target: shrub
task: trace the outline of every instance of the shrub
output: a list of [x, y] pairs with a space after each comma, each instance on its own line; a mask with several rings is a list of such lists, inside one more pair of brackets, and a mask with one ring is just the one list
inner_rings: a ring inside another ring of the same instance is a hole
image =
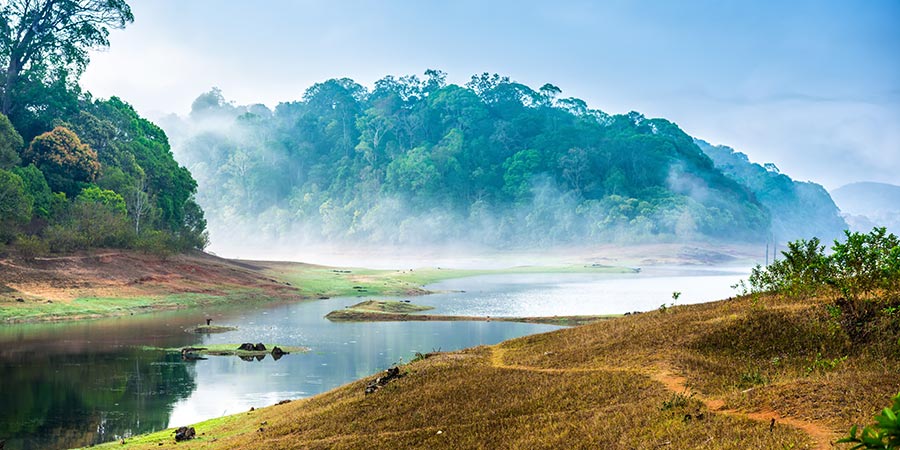
[[837, 441], [837, 443], [847, 443], [856, 444], [849, 450], [866, 449], [878, 449], [887, 450], [900, 448], [900, 404], [900, 392], [892, 398], [893, 405], [889, 408], [884, 408], [881, 413], [874, 417], [876, 423], [870, 426], [864, 427], [861, 433], [858, 433], [858, 428], [855, 424], [849, 432], [848, 436]]
[[17, 238], [15, 243], [19, 253], [24, 257], [30, 259], [40, 256], [46, 255], [49, 251], [49, 247], [48, 243], [36, 236], [30, 235], [22, 235]]
[[88, 242], [85, 236], [84, 236], [75, 229], [57, 224], [46, 227], [44, 231], [44, 238], [52, 252], [59, 253], [65, 253], [80, 249], [86, 249], [88, 246]]
[[167, 257], [174, 253], [175, 244], [172, 236], [167, 232], [156, 230], [148, 230], [141, 233], [141, 235], [136, 239], [135, 248], [143, 252], [156, 255], [162, 257]]

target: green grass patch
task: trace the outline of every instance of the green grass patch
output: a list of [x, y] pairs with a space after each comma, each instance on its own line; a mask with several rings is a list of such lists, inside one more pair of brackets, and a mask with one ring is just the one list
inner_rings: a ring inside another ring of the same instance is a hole
[[348, 309], [360, 310], [374, 312], [403, 313], [412, 313], [434, 309], [433, 307], [429, 306], [418, 305], [406, 302], [394, 301], [384, 301], [368, 300], [349, 307]]

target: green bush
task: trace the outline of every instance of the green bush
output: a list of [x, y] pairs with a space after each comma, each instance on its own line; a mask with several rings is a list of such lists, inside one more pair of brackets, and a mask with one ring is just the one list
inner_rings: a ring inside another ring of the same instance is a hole
[[88, 248], [88, 241], [86, 237], [82, 235], [79, 231], [72, 228], [56, 224], [47, 227], [44, 231], [44, 239], [48, 244], [51, 251], [55, 253], [65, 253]]
[[49, 247], [48, 243], [36, 236], [30, 235], [22, 235], [16, 238], [15, 244], [19, 254], [26, 258], [30, 259], [41, 256], [45, 256], [49, 251]]
[[140, 234], [135, 243], [135, 248], [145, 253], [153, 254], [162, 257], [167, 257], [174, 253], [176, 247], [173, 236], [166, 232], [157, 230], [148, 230]]
[[893, 405], [889, 408], [884, 408], [881, 413], [874, 417], [876, 423], [870, 426], [865, 426], [860, 434], [858, 428], [855, 424], [849, 432], [848, 436], [837, 441], [837, 443], [846, 443], [857, 444], [849, 448], [850, 450], [865, 449], [876, 449], [883, 450], [900, 449], [900, 415], [900, 392], [892, 398]]

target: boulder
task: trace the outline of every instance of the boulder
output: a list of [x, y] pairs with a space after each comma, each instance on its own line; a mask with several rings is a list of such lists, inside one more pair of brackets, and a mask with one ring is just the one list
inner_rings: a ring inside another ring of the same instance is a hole
[[258, 343], [253, 346], [253, 350], [256, 351], [265, 351], [266, 349], [265, 345], [262, 343]]
[[192, 427], [179, 427], [175, 432], [175, 440], [178, 442], [193, 439], [196, 435], [195, 429]]
[[251, 343], [242, 343], [237, 350], [251, 351], [255, 351], [255, 346]]

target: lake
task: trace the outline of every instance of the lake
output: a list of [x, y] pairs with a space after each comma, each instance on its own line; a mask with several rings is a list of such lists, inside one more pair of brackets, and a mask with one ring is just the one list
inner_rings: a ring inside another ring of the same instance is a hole
[[[204, 311], [186, 310], [71, 323], [0, 325], [0, 440], [7, 439], [5, 450], [61, 448], [83, 446], [175, 426], [179, 426], [276, 403], [281, 400], [309, 397], [412, 359], [415, 352], [444, 351], [493, 344], [516, 337], [558, 329], [550, 325], [497, 322], [417, 322], [331, 323], [322, 317], [330, 311], [354, 304], [366, 298], [338, 298], [281, 305], [223, 307]], [[735, 294], [730, 286], [746, 275], [746, 271], [673, 268], [653, 268], [638, 274], [566, 274], [492, 275], [444, 281], [427, 288], [446, 292], [410, 299], [414, 302], [437, 307], [428, 313], [500, 316], [611, 314], [653, 309], [671, 301], [674, 290], [682, 293], [677, 302], [683, 304], [719, 299]], [[310, 347], [311, 352], [248, 362], [235, 357], [214, 357], [198, 361], [182, 361], [180, 355], [148, 350], [143, 347], [174, 347], [243, 342], [263, 342]], [[212, 316], [213, 324], [238, 326], [238, 331], [209, 335], [192, 335], [183, 329], [200, 323]]]

